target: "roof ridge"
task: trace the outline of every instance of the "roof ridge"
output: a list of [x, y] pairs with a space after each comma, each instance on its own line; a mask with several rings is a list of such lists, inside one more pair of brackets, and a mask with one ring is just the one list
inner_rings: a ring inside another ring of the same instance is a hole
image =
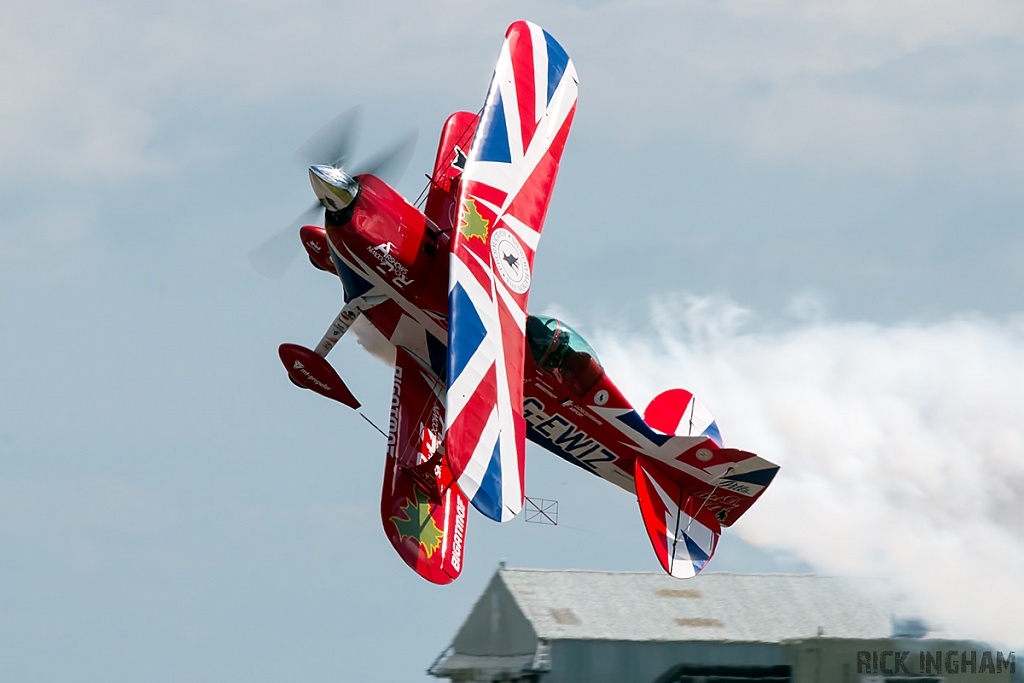
[[[665, 572], [640, 570], [615, 570], [581, 569], [576, 568], [560, 569], [517, 567], [499, 567], [497, 573], [514, 572], [572, 574], [586, 573], [591, 574], [630, 575], [648, 575], [669, 577]], [[835, 579], [843, 579], [848, 578], [835, 575], [821, 574], [811, 572], [801, 573], [769, 572], [745, 572], [714, 571], [710, 572], [702, 572], [699, 576], [694, 578], [714, 576], [740, 576], [763, 577], [768, 576], [814, 578]]]

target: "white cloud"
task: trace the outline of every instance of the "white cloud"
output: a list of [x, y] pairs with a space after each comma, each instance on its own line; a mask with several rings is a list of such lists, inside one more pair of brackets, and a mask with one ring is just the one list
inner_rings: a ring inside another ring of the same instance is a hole
[[[601, 22], [596, 12], [581, 18], [588, 30], [572, 37], [581, 76], [581, 106], [588, 104], [617, 137], [662, 141], [681, 138], [703, 142], [772, 164], [832, 171], [856, 171], [904, 178], [934, 172], [956, 175], [1020, 174], [1024, 131], [1016, 76], [1011, 75], [1024, 41], [1024, 19], [1016, 3], [995, 2], [966, 6], [961, 3], [734, 2], [643, 5], [640, 9], [622, 4], [605, 5]], [[917, 69], [895, 88], [870, 88], [873, 83], [890, 84], [888, 68], [916, 56]], [[936, 95], [925, 100], [919, 97], [922, 76]], [[966, 88], [976, 96], [965, 102], [952, 91]], [[1014, 47], [1001, 51], [988, 48], [995, 39]], [[846, 80], [853, 77], [868, 87], [851, 88]]]
[[610, 375], [641, 409], [654, 394], [673, 385], [692, 389], [715, 413], [727, 444], [752, 450], [783, 466], [765, 497], [737, 524], [735, 531], [752, 544], [789, 549], [828, 572], [894, 576], [928, 618], [957, 634], [1011, 643], [1024, 641], [1024, 628], [1012, 606], [1024, 603], [1024, 519], [1024, 383], [1024, 324], [977, 319], [956, 319], [930, 324], [907, 324], [885, 327], [866, 323], [818, 322], [786, 331], [750, 332], [741, 329], [746, 313], [732, 305], [692, 298], [659, 303], [654, 310], [655, 337], [606, 332], [594, 339]]
[[1002, 0], [988, 0], [967, 5], [953, 0], [943, 0], [936, 2], [921, 0], [899, 3], [889, 3], [877, 0], [833, 0], [822, 2], [806, 2], [794, 3], [795, 13], [809, 23], [816, 23], [839, 26], [853, 34], [891, 38], [910, 49], [920, 48], [924, 44], [937, 42], [945, 44], [982, 39], [997, 35], [1024, 35], [1024, 11], [1019, 4]]
[[[5, 95], [0, 107], [0, 168], [4, 180], [15, 183], [45, 175], [46, 180], [84, 185], [164, 174], [176, 163], [210, 156], [193, 141], [169, 141], [168, 128], [184, 118], [197, 127], [200, 136], [222, 116], [233, 118], [254, 104], [275, 100], [321, 81], [327, 89], [342, 85], [359, 89], [378, 76], [364, 62], [387, 52], [392, 40], [373, 40], [345, 20], [347, 8], [287, 4], [185, 3], [160, 9], [126, 2], [85, 5], [58, 2], [10, 4], [0, 11], [0, 87]], [[388, 36], [392, 33], [370, 26], [372, 34]], [[358, 10], [346, 16], [359, 23]]]
[[[575, 56], [581, 77], [581, 107], [602, 137], [709, 140], [776, 163], [905, 174], [929, 168], [936, 161], [977, 172], [1016, 170], [1024, 131], [1018, 106], [993, 96], [974, 103], [906, 102], [898, 93], [844, 92], [828, 80], [876, 68], [930, 47], [943, 46], [967, 54], [992, 38], [1024, 43], [1024, 8], [1007, 0], [976, 3], [786, 2], [608, 2], [586, 7], [545, 3], [376, 3], [266, 2], [180, 3], [157, 7], [132, 3], [8, 3], [0, 12], [0, 87], [6, 96], [0, 106], [0, 167], [8, 180], [47, 174], [75, 182], [114, 181], [135, 175], [160, 173], [202, 155], [218, 137], [206, 129], [243, 117], [254, 106], [293, 100], [299, 112], [310, 92], [318, 91], [357, 101], [372, 96], [445, 101], [456, 107], [479, 101], [505, 24], [526, 16], [549, 27]], [[199, 128], [201, 141], [168, 141], [169, 129], [183, 117]], [[1013, 55], [994, 55], [987, 62], [998, 71]], [[948, 77], [940, 63], [935, 78]]]

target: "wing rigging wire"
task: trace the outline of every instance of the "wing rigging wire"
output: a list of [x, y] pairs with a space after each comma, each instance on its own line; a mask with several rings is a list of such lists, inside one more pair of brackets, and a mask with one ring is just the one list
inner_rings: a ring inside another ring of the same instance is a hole
[[[428, 180], [421, 192], [414, 203], [414, 206], [421, 209], [426, 199], [427, 194], [431, 186], [437, 184], [433, 176], [425, 174]], [[451, 168], [456, 157], [454, 148], [446, 154], [442, 161], [442, 172]], [[486, 105], [486, 102], [477, 113], [474, 123], [467, 125], [459, 135], [457, 139], [461, 141], [472, 126], [478, 124]], [[464, 150], [468, 154], [468, 150]]]
[[383, 436], [388, 439], [388, 435], [383, 432], [374, 422], [361, 411], [359, 411], [359, 415]]

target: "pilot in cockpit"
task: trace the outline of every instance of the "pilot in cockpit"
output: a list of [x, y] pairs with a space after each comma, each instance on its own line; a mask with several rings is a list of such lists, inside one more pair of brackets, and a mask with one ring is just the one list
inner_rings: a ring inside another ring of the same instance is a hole
[[574, 394], [581, 397], [591, 390], [604, 373], [594, 351], [580, 335], [562, 322], [554, 318], [538, 316], [529, 316], [526, 325], [526, 340], [538, 369], [556, 378], [561, 384]]

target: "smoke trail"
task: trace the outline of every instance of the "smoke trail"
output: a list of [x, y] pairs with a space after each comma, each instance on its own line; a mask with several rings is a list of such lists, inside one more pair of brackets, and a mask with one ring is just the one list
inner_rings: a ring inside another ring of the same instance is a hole
[[653, 306], [654, 335], [598, 333], [594, 341], [610, 374], [639, 406], [670, 385], [688, 388], [703, 399], [718, 419], [726, 444], [756, 452], [783, 466], [772, 487], [734, 529], [749, 543], [790, 549], [829, 573], [892, 576], [924, 615], [952, 635], [1013, 643], [1024, 643], [1024, 625], [1018, 613], [1024, 602], [1024, 326], [976, 318], [890, 326], [845, 322], [820, 322], [785, 331], [743, 332], [744, 311], [733, 306], [692, 297]]

